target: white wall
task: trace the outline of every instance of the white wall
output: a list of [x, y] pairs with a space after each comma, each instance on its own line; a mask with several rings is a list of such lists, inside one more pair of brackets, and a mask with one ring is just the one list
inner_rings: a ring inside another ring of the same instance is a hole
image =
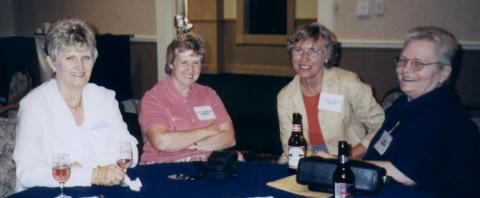
[[384, 0], [384, 16], [376, 16], [373, 12], [373, 5], [376, 0], [368, 0], [370, 7], [370, 17], [358, 18], [355, 14], [355, 7], [357, 0], [334, 0], [339, 9], [338, 13], [334, 14], [333, 19], [333, 29], [340, 39], [369, 40], [373, 41], [396, 40], [403, 40], [404, 33], [413, 27], [421, 25], [433, 25], [442, 27], [450, 31], [464, 42], [480, 42], [480, 24], [478, 21], [480, 18], [480, 13], [478, 10], [480, 7], [480, 1], [476, 0]]
[[[295, 6], [295, 19], [313, 19], [317, 18], [317, 4], [323, 5], [316, 1], [329, 2], [325, 5], [332, 4], [332, 9], [337, 8], [338, 12], [332, 12], [331, 22], [332, 26], [331, 28], [341, 40], [352, 42], [385, 43], [392, 43], [396, 44], [403, 40], [404, 33], [413, 27], [421, 25], [434, 25], [442, 27], [450, 31], [457, 36], [460, 41], [465, 44], [480, 44], [480, 13], [478, 10], [480, 7], [480, 0], [384, 0], [384, 16], [375, 16], [373, 7], [376, 0], [365, 0], [369, 3], [370, 11], [370, 16], [360, 18], [355, 15], [355, 7], [358, 0], [296, 0]], [[224, 19], [236, 19], [236, 0], [224, 0]]]

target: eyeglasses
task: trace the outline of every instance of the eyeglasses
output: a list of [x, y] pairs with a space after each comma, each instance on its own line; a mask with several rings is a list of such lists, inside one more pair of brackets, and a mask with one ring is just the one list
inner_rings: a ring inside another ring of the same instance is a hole
[[398, 57], [397, 56], [394, 60], [396, 64], [396, 67], [404, 67], [410, 62], [412, 67], [414, 71], [418, 71], [422, 70], [425, 66], [437, 64], [443, 64], [440, 62], [424, 63], [419, 60], [415, 59], [409, 59], [402, 56]]
[[188, 69], [192, 66], [195, 69], [197, 69], [201, 67], [201, 62], [197, 61], [192, 61], [182, 60], [178, 61], [176, 59], [174, 63], [178, 63], [176, 64], [178, 65], [180, 69], [184, 70]]
[[323, 53], [323, 50], [322, 50], [315, 48], [312, 47], [312, 48], [305, 49], [301, 48], [294, 48], [292, 51], [292, 55], [298, 57], [302, 56], [305, 52], [306, 50], [306, 53], [309, 58], [313, 58]]

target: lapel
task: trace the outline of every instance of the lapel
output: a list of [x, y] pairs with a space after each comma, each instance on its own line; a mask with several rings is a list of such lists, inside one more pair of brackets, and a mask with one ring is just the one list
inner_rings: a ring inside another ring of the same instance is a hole
[[[325, 141], [329, 140], [333, 136], [336, 134], [330, 134], [335, 132], [337, 130], [332, 130], [332, 127], [340, 120], [341, 113], [324, 110], [318, 110], [318, 115], [320, 126], [322, 130], [322, 134]], [[340, 89], [340, 83], [338, 75], [338, 72], [336, 72], [336, 68], [332, 68], [328, 69], [324, 69], [324, 73], [322, 81], [322, 89], [321, 93], [327, 93], [343, 95]], [[346, 107], [343, 103], [342, 108], [346, 108]], [[346, 103], [346, 97], [343, 102]], [[342, 109], [343, 112], [346, 109]]]
[[297, 112], [301, 114], [302, 116], [303, 135], [307, 142], [309, 142], [308, 127], [307, 115], [302, 95], [300, 85], [300, 77], [296, 74], [294, 81], [295, 82], [294, 86], [295, 86], [293, 90], [294, 90], [292, 101], [293, 105], [292, 113]]

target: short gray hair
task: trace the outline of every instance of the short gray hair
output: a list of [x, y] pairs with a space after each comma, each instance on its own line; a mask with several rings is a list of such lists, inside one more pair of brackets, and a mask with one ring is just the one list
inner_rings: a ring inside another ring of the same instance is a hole
[[96, 47], [95, 33], [93, 31], [85, 22], [79, 19], [75, 19], [65, 18], [67, 19], [62, 19], [54, 23], [51, 28], [48, 29], [46, 34], [45, 49], [46, 54], [52, 58], [52, 60], [56, 60], [56, 59], [59, 54], [60, 50], [66, 47], [85, 47], [90, 50], [95, 59], [97, 58], [98, 54]]
[[404, 48], [412, 41], [417, 40], [425, 40], [429, 41], [433, 43], [435, 47], [435, 53], [437, 57], [439, 62], [444, 65], [448, 65], [452, 66], [452, 61], [454, 58], [458, 48], [458, 43], [454, 35], [446, 30], [438, 27], [432, 26], [420, 26], [412, 29], [407, 33], [405, 37]]

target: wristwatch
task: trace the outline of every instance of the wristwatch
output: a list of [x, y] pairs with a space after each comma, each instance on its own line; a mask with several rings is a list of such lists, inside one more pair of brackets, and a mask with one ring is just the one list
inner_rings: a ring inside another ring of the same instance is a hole
[[191, 149], [194, 150], [198, 150], [198, 145], [196, 141], [194, 144], [193, 142]]

